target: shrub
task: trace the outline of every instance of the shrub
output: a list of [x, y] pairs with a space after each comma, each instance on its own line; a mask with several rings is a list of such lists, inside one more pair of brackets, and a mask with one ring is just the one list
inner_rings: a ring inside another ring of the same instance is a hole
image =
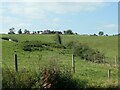
[[[64, 67], [60, 67], [53, 59], [53, 62], [52, 60], [50, 64], [49, 62], [49, 65], [44, 67], [42, 70], [41, 75], [41, 79], [38, 79], [42, 81], [39, 81], [35, 84], [42, 87], [40, 88], [43, 90], [71, 90], [76, 89], [74, 90], [79, 90], [80, 86], [79, 84], [78, 86], [78, 81], [75, 81], [72, 77], [71, 71], [67, 69], [66, 70]], [[63, 68], [64, 68], [65, 69], [61, 69]]]
[[43, 49], [41, 42], [42, 41], [24, 41], [26, 42], [22, 42], [22, 47], [24, 51], [28, 51], [41, 50], [42, 47]]
[[3, 40], [9, 40], [10, 39], [15, 42], [19, 42], [18, 41], [16, 38], [10, 37], [12, 38], [8, 37], [2, 37]]
[[10, 40], [13, 40], [11, 41], [18, 42], [18, 40], [14, 38]]
[[8, 69], [3, 69], [2, 72], [3, 79], [2, 80], [2, 84], [3, 90], [6, 88], [14, 88], [12, 89], [19, 88], [30, 88], [34, 85], [35, 81], [34, 77], [33, 76], [30, 72], [26, 71], [22, 71], [16, 72], [13, 70], [11, 70], [7, 68]]
[[59, 45], [59, 44], [63, 43], [61, 41], [61, 38], [59, 34], [57, 33], [55, 36], [55, 43]]
[[98, 63], [102, 63], [104, 58], [105, 58], [104, 54], [100, 52], [97, 50], [95, 50], [91, 48], [85, 44], [78, 44], [80, 45], [76, 45], [73, 50], [73, 53], [78, 56], [82, 59], [88, 60], [94, 62]]
[[9, 38], [7, 37], [2, 37], [3, 40], [9, 40]]
[[2, 82], [2, 90], [6, 90], [6, 88], [8, 89], [10, 88], [14, 90], [17, 89], [29, 88], [27, 89], [31, 90], [33, 88], [40, 90], [80, 90], [81, 88], [84, 89], [84, 87], [86, 84], [86, 82], [82, 82], [82, 83], [81, 85], [77, 79], [73, 79], [72, 77], [71, 70], [62, 66], [61, 68], [57, 63], [55, 63], [57, 62], [53, 60], [53, 61], [46, 66], [39, 70], [41, 71], [37, 72], [32, 71], [30, 72], [24, 69], [25, 70], [20, 70], [17, 72], [15, 72], [12, 68], [11, 70], [7, 68], [6, 70], [5, 68], [1, 71], [3, 72], [2, 75], [3, 75]]
[[66, 46], [67, 48], [72, 49], [74, 48], [75, 44], [75, 42], [73, 41], [71, 41], [67, 43]]
[[62, 44], [49, 43], [38, 41], [25, 41], [21, 43], [23, 45], [21, 45], [23, 50], [26, 51], [34, 51], [39, 50], [40, 51], [44, 50], [48, 50], [52, 51], [52, 48], [64, 48], [65, 50], [65, 46], [61, 45]]

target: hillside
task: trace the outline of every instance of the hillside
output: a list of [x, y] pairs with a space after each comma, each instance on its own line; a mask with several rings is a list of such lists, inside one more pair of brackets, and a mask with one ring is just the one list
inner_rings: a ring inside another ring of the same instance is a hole
[[[107, 58], [106, 59], [111, 65], [112, 63], [111, 72], [112, 70], [110, 82], [109, 80], [108, 82], [107, 72], [108, 74], [108, 65], [93, 63], [89, 61], [82, 60], [81, 58], [77, 57], [75, 57], [76, 72], [73, 76], [81, 81], [81, 80], [86, 81], [85, 87], [102, 87], [117, 86], [117, 81], [118, 75], [117, 68], [114, 67], [115, 57], [116, 56], [118, 56], [118, 37], [116, 36], [91, 36], [73, 35], [61, 35], [62, 43], [64, 45], [66, 45], [68, 42], [73, 41], [87, 44], [88, 46], [92, 48], [97, 49], [101, 52], [103, 52]], [[39, 41], [47, 43], [54, 43], [54, 35], [2, 35], [2, 37], [7, 37], [18, 40], [18, 42], [14, 42], [6, 40], [2, 40], [2, 66], [3, 68], [8, 67], [13, 69], [14, 67], [14, 52], [15, 50], [18, 56], [18, 65], [19, 69], [21, 69], [25, 68], [29, 70], [36, 70], [36, 72], [39, 68], [44, 66], [45, 65], [50, 64], [48, 63], [52, 61], [50, 60], [56, 60], [60, 65], [64, 65], [69, 69], [71, 68], [72, 56], [69, 49], [57, 48], [53, 48], [40, 51], [33, 51], [31, 52], [22, 50], [21, 45], [22, 42], [27, 41]]]

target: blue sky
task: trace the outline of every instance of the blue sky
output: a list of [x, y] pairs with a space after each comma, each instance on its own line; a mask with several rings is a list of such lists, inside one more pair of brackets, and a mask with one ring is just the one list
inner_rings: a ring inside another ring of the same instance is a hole
[[50, 29], [51, 30], [58, 30], [63, 31], [68, 29], [72, 29], [74, 33], [75, 32], [76, 32], [80, 34], [94, 34], [94, 33], [98, 34], [99, 31], [103, 31], [106, 34], [116, 34], [118, 31], [118, 3], [116, 2], [48, 2], [50, 3], [46, 2], [26, 2], [28, 3], [22, 2], [8, 2], [6, 3], [0, 3], [0, 10], [1, 14], [2, 14], [0, 18], [2, 21], [1, 25], [2, 31], [0, 31], [0, 33], [7, 33], [9, 30], [9, 28], [14, 27], [17, 33], [17, 31], [21, 28], [24, 32], [24, 29], [27, 29], [31, 31], [40, 30]]

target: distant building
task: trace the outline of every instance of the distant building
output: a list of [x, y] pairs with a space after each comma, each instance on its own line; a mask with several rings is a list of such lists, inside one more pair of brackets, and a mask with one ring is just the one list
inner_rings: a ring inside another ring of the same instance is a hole
[[29, 34], [33, 34], [33, 30], [32, 32], [31, 30]]
[[9, 41], [12, 41], [10, 38]]
[[40, 31], [39, 34], [43, 34], [43, 31]]
[[44, 34], [50, 34], [50, 30], [45, 30], [41, 33]]

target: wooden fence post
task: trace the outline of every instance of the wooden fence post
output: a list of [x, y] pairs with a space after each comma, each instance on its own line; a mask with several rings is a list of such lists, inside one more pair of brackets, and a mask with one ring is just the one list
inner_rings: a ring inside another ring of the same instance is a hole
[[117, 65], [117, 56], [115, 56], [115, 68]]
[[111, 77], [111, 65], [109, 65], [108, 70], [108, 79], [112, 78]]
[[108, 69], [108, 79], [110, 79], [111, 75], [111, 69]]
[[75, 73], [75, 65], [74, 54], [72, 54], [72, 65], [73, 73]]
[[18, 72], [18, 67], [17, 60], [17, 56], [16, 52], [14, 56], [15, 66], [15, 71]]

